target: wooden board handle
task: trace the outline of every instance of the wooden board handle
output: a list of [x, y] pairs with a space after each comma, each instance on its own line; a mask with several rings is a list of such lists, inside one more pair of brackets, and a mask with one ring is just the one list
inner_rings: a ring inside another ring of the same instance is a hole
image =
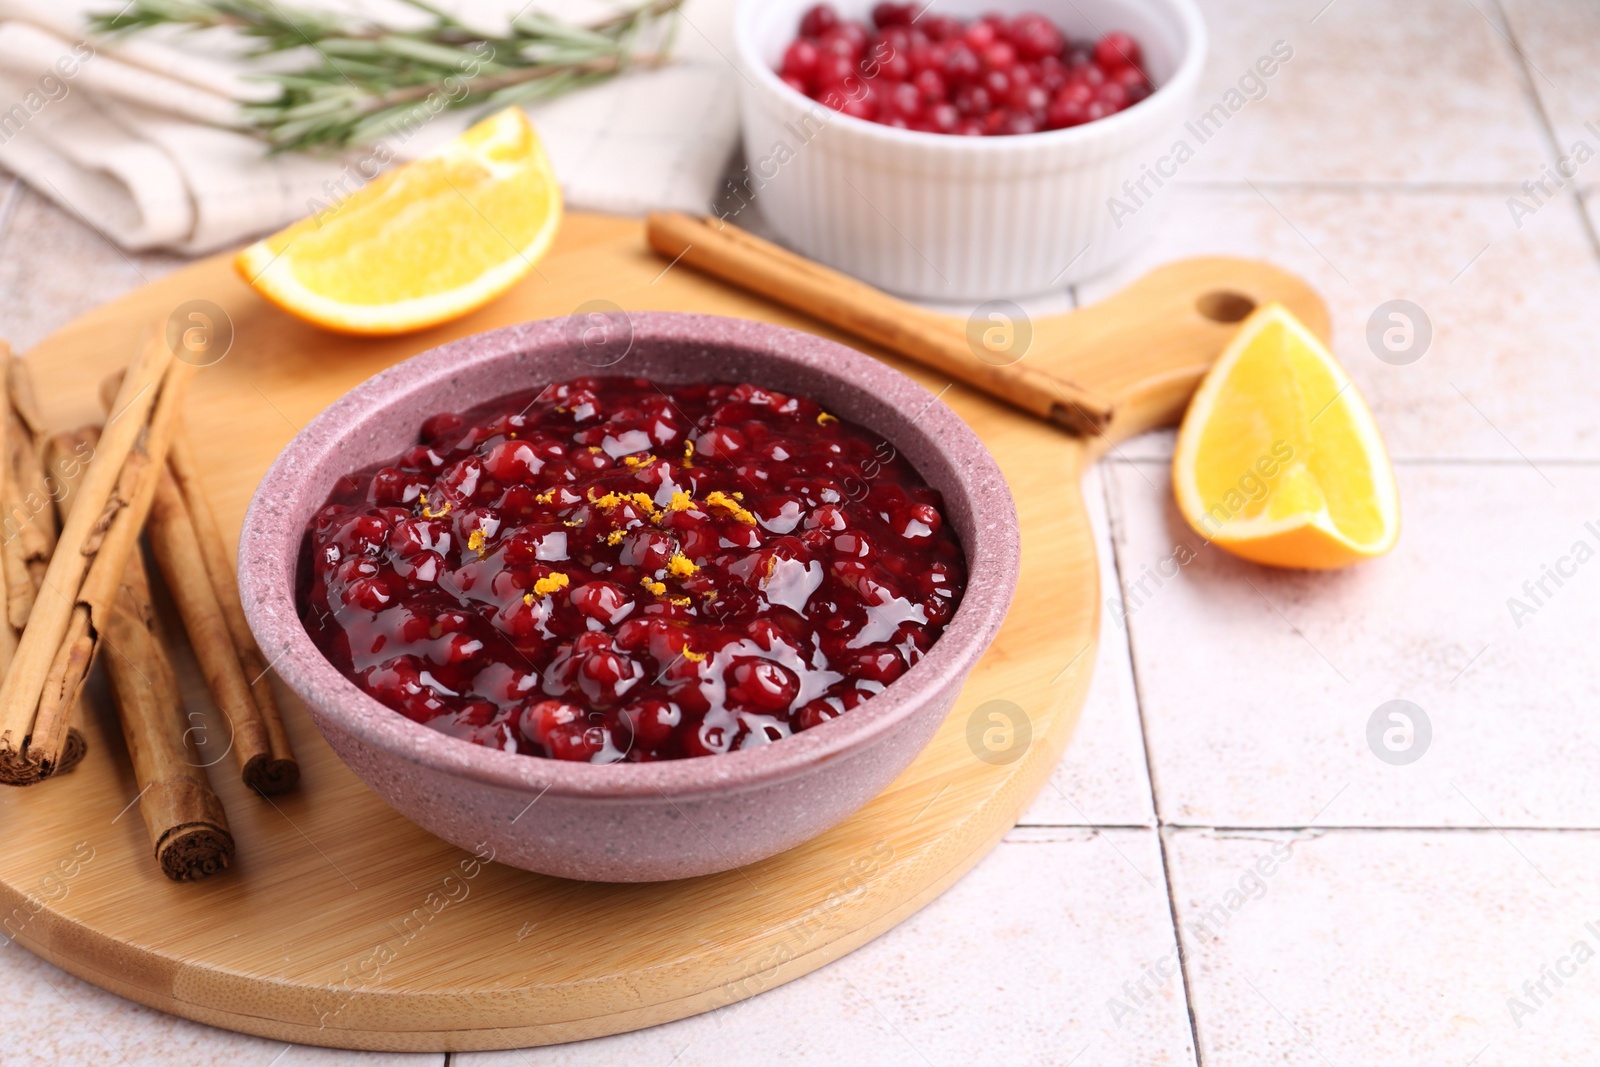
[[647, 220], [647, 238], [657, 253], [809, 315], [903, 355], [1044, 418], [1075, 430], [1098, 433], [1110, 416], [1109, 400], [1056, 375], [1022, 363], [997, 367], [980, 360], [957, 321], [891, 297], [859, 281], [808, 260], [719, 220], [697, 218], [677, 213], [652, 213]]
[[788, 306], [941, 372], [1076, 433], [1117, 439], [1177, 420], [1200, 378], [1236, 331], [1238, 321], [1260, 304], [1282, 302], [1324, 340], [1328, 334], [1327, 309], [1315, 291], [1299, 277], [1260, 261], [1222, 257], [1187, 259], [1164, 265], [1105, 300], [1083, 309], [1029, 323], [1032, 339], [1014, 362], [1003, 365], [986, 362], [963, 320], [912, 305], [723, 222], [673, 213], [654, 213], [647, 220], [648, 243], [661, 255]]
[[1179, 259], [1158, 267], [1108, 297], [1077, 310], [1035, 322], [1033, 344], [1026, 358], [1050, 372], [1065, 374], [1110, 400], [1111, 415], [1099, 429], [1110, 442], [1179, 421], [1202, 377], [1238, 332], [1239, 323], [1256, 307], [1272, 303], [1283, 304], [1322, 340], [1329, 339], [1329, 316], [1321, 296], [1300, 277], [1263, 261], [1229, 257]]

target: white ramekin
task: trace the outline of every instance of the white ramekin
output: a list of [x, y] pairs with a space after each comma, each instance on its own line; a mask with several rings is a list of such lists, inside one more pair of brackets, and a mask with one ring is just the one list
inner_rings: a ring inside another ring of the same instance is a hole
[[[932, 11], [967, 18], [989, 11], [1043, 13], [1072, 37], [1093, 38], [1115, 29], [1129, 32], [1140, 43], [1157, 91], [1127, 111], [1079, 127], [1019, 136], [963, 137], [902, 130], [838, 114], [785, 86], [774, 70], [811, 0], [741, 0], [734, 20], [747, 172], [736, 180], [731, 211], [752, 199], [779, 237], [800, 252], [886, 290], [928, 300], [979, 300], [1036, 293], [1096, 275], [1127, 257], [1152, 231], [1159, 194], [1150, 168], [1173, 147], [1204, 61], [1207, 35], [1194, 0], [935, 0]], [[843, 0], [835, 5], [843, 16], [866, 18], [870, 0]], [[1144, 178], [1146, 195], [1131, 199], [1123, 184]], [[1113, 196], [1131, 211], [1111, 206]]]

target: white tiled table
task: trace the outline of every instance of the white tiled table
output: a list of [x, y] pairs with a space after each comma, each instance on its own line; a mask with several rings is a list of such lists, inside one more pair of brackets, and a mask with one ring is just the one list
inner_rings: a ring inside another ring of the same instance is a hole
[[[1115, 276], [1039, 302], [1039, 309], [1096, 299], [1161, 259], [1209, 251], [1267, 257], [1312, 279], [1332, 307], [1336, 349], [1371, 402], [1396, 457], [1406, 528], [1395, 554], [1356, 570], [1324, 576], [1271, 572], [1202, 547], [1176, 579], [1140, 595], [1130, 587], [1180, 542], [1196, 543], [1170, 503], [1167, 433], [1127, 442], [1092, 477], [1090, 493], [1109, 599], [1124, 585], [1127, 625], [1108, 612], [1096, 680], [1079, 733], [1047, 789], [998, 849], [936, 903], [857, 953], [727, 1013], [569, 1047], [452, 1057], [457, 1065], [838, 1063], [935, 1064], [1475, 1065], [1594, 1064], [1600, 1057], [1600, 961], [1599, 935], [1600, 826], [1600, 682], [1593, 667], [1600, 622], [1600, 559], [1585, 565], [1519, 626], [1505, 603], [1580, 539], [1600, 549], [1600, 398], [1600, 215], [1586, 190], [1600, 184], [1599, 157], [1518, 226], [1506, 201], [1578, 140], [1599, 149], [1600, 5], [1556, 0], [1302, 0], [1204, 0], [1214, 51], [1196, 109], [1206, 106], [1279, 39], [1294, 57], [1160, 195], [1169, 220], [1159, 245]], [[0, 1043], [1, 1063], [439, 1064], [444, 1056], [371, 1057], [244, 1038], [161, 1015], [87, 986], [15, 948], [0, 949], [0, 1034], [56, 1033], [54, 1045]], [[23, 348], [90, 305], [177, 265], [167, 257], [123, 256], [75, 220], [14, 185], [0, 206], [0, 331]], [[1434, 327], [1430, 350], [1409, 367], [1380, 362], [1365, 342], [1369, 315], [1395, 297], [1419, 303]], [[1368, 716], [1395, 697], [1422, 705], [1433, 724], [1432, 747], [1408, 767], [1380, 762], [1365, 741]]]

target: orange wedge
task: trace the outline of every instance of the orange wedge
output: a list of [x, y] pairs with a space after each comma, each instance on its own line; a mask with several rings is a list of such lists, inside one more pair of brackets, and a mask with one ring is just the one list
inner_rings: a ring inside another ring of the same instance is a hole
[[520, 108], [508, 108], [478, 123], [436, 151], [378, 177], [340, 203], [247, 247], [235, 259], [236, 270], [262, 295], [294, 315], [332, 330], [357, 334], [395, 334], [419, 329], [457, 318], [494, 299], [525, 275], [548, 249], [563, 217], [560, 189], [537, 134]]
[[1399, 500], [1391, 463], [1370, 410], [1346, 372], [1318, 338], [1281, 305], [1262, 306], [1250, 316], [1202, 382], [1181, 424], [1173, 464], [1174, 489], [1180, 512], [1198, 533], [1229, 552], [1259, 563], [1291, 568], [1332, 569], [1386, 553], [1397, 541], [1400, 522]]

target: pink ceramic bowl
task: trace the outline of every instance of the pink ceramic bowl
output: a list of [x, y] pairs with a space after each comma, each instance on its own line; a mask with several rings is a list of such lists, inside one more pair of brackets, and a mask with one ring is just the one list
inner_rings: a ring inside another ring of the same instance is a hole
[[[950, 711], [964, 680], [994, 637], [1012, 598], [1020, 553], [1015, 508], [1000, 470], [984, 446], [957, 415], [904, 375], [856, 351], [812, 335], [744, 320], [687, 314], [634, 313], [626, 357], [598, 359], [569, 320], [546, 320], [477, 335], [425, 352], [374, 377], [328, 408], [294, 439], [263, 478], [247, 514], [239, 554], [243, 604], [257, 640], [335, 751], [359, 777], [407, 818], [463, 849], [487, 842], [498, 860], [524, 869], [578, 879], [643, 882], [694, 876], [741, 866], [793, 847], [844, 820], [887, 786], [918, 754]], [[624, 374], [666, 382], [742, 380], [812, 397], [837, 414], [874, 429], [897, 448], [945, 498], [947, 514], [964, 547], [970, 572], [968, 592], [928, 655], [882, 693], [836, 719], [768, 746], [715, 756], [641, 764], [578, 764], [498, 751], [446, 736], [381, 705], [340, 674], [318, 651], [300, 623], [295, 601], [296, 573], [305, 527], [341, 475], [383, 460], [414, 443], [421, 420], [438, 411], [464, 410], [505, 394], [557, 380], [596, 374]]]

